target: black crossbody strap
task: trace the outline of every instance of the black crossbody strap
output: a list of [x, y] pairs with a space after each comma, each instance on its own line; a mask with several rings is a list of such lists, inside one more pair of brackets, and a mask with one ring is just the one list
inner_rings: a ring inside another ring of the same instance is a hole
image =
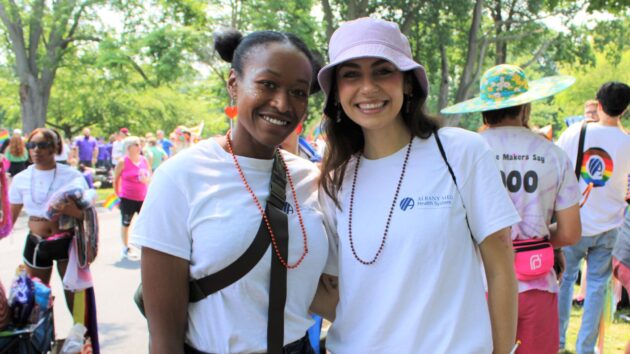
[[[195, 302], [202, 300], [209, 295], [227, 287], [240, 279], [256, 266], [264, 255], [269, 247], [270, 243], [270, 237], [266, 225], [263, 220], [253, 241], [245, 252], [236, 260], [225, 268], [215, 273], [200, 279], [194, 280], [189, 283], [189, 302]], [[266, 211], [268, 215], [269, 204], [267, 205]]]
[[[231, 264], [222, 270], [203, 278], [190, 282], [190, 302], [195, 302], [203, 299], [209, 295], [234, 283], [240, 279], [258, 264], [269, 247], [271, 239], [265, 220], [263, 219], [254, 240], [244, 254]], [[284, 312], [286, 303], [287, 287], [287, 269], [278, 259], [272, 249], [271, 262], [271, 269], [269, 289], [269, 299], [267, 337], [267, 352], [271, 354], [282, 353], [284, 341]], [[277, 150], [273, 163], [269, 197], [267, 201], [265, 211], [269, 222], [272, 226], [278, 249], [283, 259], [288, 260], [288, 223], [287, 216], [283, 211], [286, 199], [286, 172]]]
[[[239, 280], [253, 269], [260, 261], [271, 244], [271, 238], [264, 218], [254, 239], [246, 251], [236, 260], [225, 268], [215, 273], [189, 283], [189, 302], [197, 302], [218, 291], [225, 288]], [[286, 302], [287, 286], [287, 269], [277, 258], [272, 249], [270, 282], [267, 339], [267, 352], [271, 354], [282, 353], [284, 337], [284, 311]], [[283, 211], [286, 199], [286, 172], [278, 151], [275, 152], [270, 183], [270, 193], [266, 205], [265, 212], [274, 232], [278, 248], [283, 259], [288, 260], [288, 223], [287, 216]], [[145, 315], [142, 293], [142, 283], [134, 294], [134, 299], [142, 314]]]
[[585, 120], [583, 120], [581, 126], [580, 134], [579, 138], [577, 156], [575, 167], [575, 174], [578, 181], [579, 182], [581, 172], [581, 168], [583, 157], [585, 138], [587, 126], [588, 122]]
[[474, 239], [472, 229], [471, 229], [467, 215], [466, 208], [461, 192], [458, 186], [456, 177], [450, 164], [447, 159], [446, 154], [438, 134], [438, 129], [435, 129], [434, 132], [435, 139], [437, 143], [441, 156], [447, 166], [449, 172], [455, 185], [459, 195], [462, 202], [462, 205], [465, 211], [465, 220], [471, 236], [476, 244]]
[[[248, 273], [262, 258], [269, 247], [271, 240], [264, 218], [254, 239], [246, 251], [235, 261], [223, 269], [206, 277], [191, 281], [189, 287], [189, 302], [196, 302], [236, 282]], [[270, 183], [270, 193], [266, 208], [266, 213], [275, 230], [280, 226], [275, 224], [270, 216], [271, 205], [281, 210], [285, 202], [286, 192], [285, 194], [286, 179], [285, 172], [278, 157], [274, 156], [273, 170]]]
[[[284, 343], [284, 314], [286, 302], [287, 290], [287, 269], [279, 260], [272, 249], [271, 262], [271, 268], [269, 290], [268, 324], [267, 331], [267, 352], [270, 354], [282, 354]], [[285, 168], [282, 164], [280, 158], [276, 156], [278, 163], [274, 164], [272, 172], [270, 199], [267, 204], [267, 215], [274, 231], [277, 246], [280, 254], [283, 259], [288, 262], [288, 244], [289, 242], [287, 214], [283, 212], [286, 196], [286, 175]], [[278, 150], [275, 155], [280, 154]]]

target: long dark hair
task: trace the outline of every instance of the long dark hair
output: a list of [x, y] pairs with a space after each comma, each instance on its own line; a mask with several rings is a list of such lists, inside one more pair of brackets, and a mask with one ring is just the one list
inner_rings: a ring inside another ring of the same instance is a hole
[[[323, 159], [320, 186], [333, 200], [338, 207], [340, 207], [337, 194], [343, 182], [347, 165], [353, 155], [363, 150], [365, 141], [361, 127], [350, 119], [343, 110], [340, 104], [333, 102], [336, 95], [336, 71], [332, 76], [331, 88], [328, 101], [324, 110], [325, 114], [322, 121], [327, 141], [327, 147]], [[404, 72], [405, 80], [412, 82], [412, 95], [404, 95], [401, 113], [404, 123], [412, 135], [424, 139], [429, 138], [433, 132], [441, 126], [440, 120], [425, 113], [424, 109], [427, 93], [422, 90], [412, 71]], [[338, 114], [341, 119], [340, 123], [336, 121]], [[409, 104], [409, 110], [404, 109]]]

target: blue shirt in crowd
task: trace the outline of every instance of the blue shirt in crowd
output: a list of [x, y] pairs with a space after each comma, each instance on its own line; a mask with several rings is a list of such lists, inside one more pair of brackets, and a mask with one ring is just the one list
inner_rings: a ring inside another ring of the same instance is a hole
[[163, 149], [167, 154], [169, 157], [171, 154], [171, 153], [170, 149], [174, 146], [172, 142], [170, 140], [166, 139], [163, 139], [158, 142], [161, 143]]

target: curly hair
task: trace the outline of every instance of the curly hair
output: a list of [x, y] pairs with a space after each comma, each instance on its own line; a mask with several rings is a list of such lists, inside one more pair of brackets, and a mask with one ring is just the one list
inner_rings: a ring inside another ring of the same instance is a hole
[[25, 151], [25, 146], [24, 141], [23, 141], [21, 136], [12, 136], [9, 143], [9, 153], [15, 157], [20, 157], [24, 155]]

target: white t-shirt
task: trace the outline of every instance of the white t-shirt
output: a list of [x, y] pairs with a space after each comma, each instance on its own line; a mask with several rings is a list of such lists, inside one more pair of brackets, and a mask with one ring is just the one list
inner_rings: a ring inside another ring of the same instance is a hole
[[[331, 250], [325, 273], [339, 275], [340, 301], [336, 310], [336, 318], [328, 333], [327, 347], [333, 354], [432, 353], [492, 353], [492, 335], [479, 258], [465, 220], [467, 213], [476, 243], [481, 243], [490, 234], [518, 222], [519, 217], [502, 184], [492, 151], [478, 134], [455, 128], [443, 128], [438, 132], [462, 193], [461, 198], [438, 149], [434, 136], [424, 140], [415, 137], [384, 249], [375, 264], [367, 266], [360, 263], [353, 256], [348, 237], [348, 206], [356, 159], [349, 161], [339, 198], [343, 210], [337, 209], [325, 193], [320, 191], [331, 230]], [[357, 254], [364, 260], [371, 260], [379, 248], [407, 149], [405, 147], [390, 156], [375, 160], [361, 159], [357, 178], [353, 209], [353, 239]], [[462, 208], [462, 197], [466, 209]]]
[[62, 145], [62, 150], [61, 154], [55, 155], [55, 161], [67, 161], [69, 156], [70, 148], [64, 141]]
[[9, 200], [11, 204], [23, 204], [23, 210], [30, 216], [46, 217], [47, 206], [48, 202], [55, 193], [61, 190], [69, 190], [75, 188], [79, 188], [85, 190], [89, 189], [83, 175], [77, 170], [69, 166], [62, 164], [56, 164], [56, 169], [48, 170], [39, 170], [35, 168], [35, 165], [31, 165], [25, 170], [19, 173], [14, 177], [10, 186], [9, 195]]
[[[593, 236], [621, 226], [623, 222], [623, 214], [626, 203], [624, 199], [627, 189], [627, 177], [630, 172], [630, 137], [617, 127], [604, 126], [598, 123], [592, 123], [587, 125], [584, 147], [584, 152], [579, 183], [581, 191], [585, 190], [589, 182], [595, 184], [586, 202], [580, 210], [583, 236]], [[574, 167], [577, 156], [581, 124], [573, 124], [560, 137], [558, 145], [567, 153]]]
[[119, 141], [114, 141], [112, 144], [112, 155], [111, 160], [112, 158], [112, 164], [115, 165], [118, 163], [119, 159], [123, 157], [125, 153], [123, 150], [124, 146], [124, 144], [123, 140], [117, 140]]
[[[549, 226], [554, 211], [559, 211], [578, 204], [580, 199], [580, 193], [571, 163], [565, 152], [548, 140], [525, 127], [506, 126], [490, 128], [481, 133], [494, 151], [496, 160], [499, 164], [503, 179], [510, 196], [522, 219], [520, 223], [513, 226], [511, 234], [513, 240], [523, 240], [546, 237], [550, 235]], [[534, 289], [556, 293], [559, 289], [553, 268], [546, 276], [530, 281], [519, 281], [519, 293]]]
[[[240, 178], [231, 156], [213, 138], [181, 152], [161, 165], [154, 176], [131, 239], [133, 244], [154, 249], [190, 261], [190, 278], [198, 279], [223, 269], [243, 254], [252, 242], [261, 224], [261, 215]], [[186, 342], [201, 351], [215, 353], [266, 353], [267, 343], [268, 293], [272, 250], [271, 246], [259, 263], [246, 275], [238, 281], [198, 302], [189, 304]], [[318, 170], [315, 165], [299, 157], [283, 152], [293, 180], [308, 237], [308, 254], [298, 268], [287, 271], [287, 297], [285, 311], [285, 345], [302, 338], [313, 322], [308, 311], [328, 255], [328, 243], [317, 191]], [[272, 161], [241, 157], [237, 158], [247, 180], [263, 207], [269, 195]], [[289, 230], [289, 263], [294, 264], [303, 253], [303, 240], [294, 200], [287, 180], [287, 194]]]

